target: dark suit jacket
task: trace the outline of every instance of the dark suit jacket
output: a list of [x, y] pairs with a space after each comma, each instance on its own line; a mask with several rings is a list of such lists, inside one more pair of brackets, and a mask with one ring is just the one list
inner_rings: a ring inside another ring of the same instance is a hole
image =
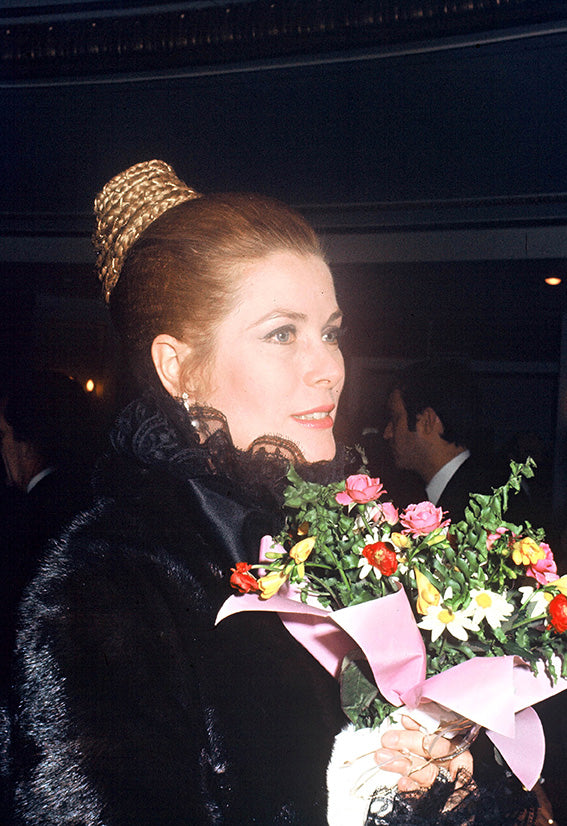
[[465, 509], [468, 504], [471, 493], [480, 493], [487, 494], [491, 492], [493, 487], [497, 487], [500, 483], [499, 479], [494, 478], [495, 474], [491, 476], [489, 468], [484, 464], [479, 462], [471, 455], [456, 471], [449, 480], [438, 501], [437, 505], [447, 511], [452, 521], [456, 522], [463, 519]]
[[[493, 490], [506, 482], [508, 477], [507, 473], [503, 474], [501, 465], [496, 462], [481, 461], [472, 454], [457, 470], [448, 482], [439, 499], [437, 505], [447, 511], [452, 521], [456, 522], [463, 519], [465, 510], [470, 498], [471, 493], [491, 494]], [[519, 524], [529, 520], [535, 527], [539, 527], [529, 495], [523, 488], [517, 493], [510, 493], [508, 509], [505, 515], [505, 520], [515, 524]]]

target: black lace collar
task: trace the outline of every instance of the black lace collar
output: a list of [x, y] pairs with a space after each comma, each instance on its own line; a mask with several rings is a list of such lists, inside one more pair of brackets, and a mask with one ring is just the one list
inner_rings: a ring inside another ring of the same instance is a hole
[[293, 464], [303, 478], [324, 483], [338, 480], [356, 469], [360, 462], [359, 455], [338, 445], [336, 457], [330, 461], [308, 464], [295, 444], [275, 436], [266, 436], [255, 440], [248, 450], [242, 451], [234, 447], [226, 420], [221, 413], [210, 408], [193, 408], [188, 412], [180, 401], [164, 393], [152, 391], [130, 403], [121, 413], [111, 434], [111, 442], [115, 452], [145, 466], [158, 466], [181, 478], [215, 478], [220, 484], [224, 479], [245, 488], [249, 494], [265, 502], [267, 492], [281, 502], [289, 465]]

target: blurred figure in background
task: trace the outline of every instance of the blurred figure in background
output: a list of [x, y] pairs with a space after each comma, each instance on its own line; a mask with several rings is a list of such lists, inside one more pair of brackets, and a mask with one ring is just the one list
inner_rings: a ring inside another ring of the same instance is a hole
[[388, 399], [389, 419], [383, 434], [391, 448], [396, 468], [417, 472], [425, 486], [424, 497], [449, 513], [452, 521], [462, 520], [471, 493], [488, 493], [503, 482], [501, 470], [492, 456], [478, 449], [474, 434], [482, 432], [479, 411], [479, 394], [472, 373], [466, 365], [453, 360], [418, 362], [399, 373]]
[[393, 459], [391, 447], [383, 438], [384, 425], [375, 427], [371, 426], [365, 426], [356, 441], [357, 446], [361, 448], [367, 465], [369, 469], [369, 475], [379, 477], [392, 501], [399, 507], [403, 508], [412, 503], [423, 501], [426, 497], [424, 484], [421, 478], [415, 471], [398, 467]]
[[454, 521], [462, 518], [471, 491], [485, 493], [488, 489], [488, 469], [484, 462], [472, 457], [471, 448], [473, 432], [478, 420], [476, 411], [478, 395], [475, 391], [472, 375], [466, 366], [454, 361], [430, 361], [413, 364], [398, 374], [388, 400], [389, 419], [383, 434], [391, 449], [396, 467], [417, 473], [424, 482], [426, 498], [449, 512]]
[[76, 381], [62, 374], [53, 372], [28, 371], [13, 377], [0, 391], [0, 428], [1, 450], [5, 473], [5, 483], [0, 508], [0, 660], [1, 688], [5, 688], [9, 680], [9, 666], [14, 639], [15, 612], [26, 584], [34, 572], [46, 542], [60, 533], [62, 527], [80, 510], [88, 504], [91, 472], [96, 443], [93, 439], [95, 430], [87, 395]]

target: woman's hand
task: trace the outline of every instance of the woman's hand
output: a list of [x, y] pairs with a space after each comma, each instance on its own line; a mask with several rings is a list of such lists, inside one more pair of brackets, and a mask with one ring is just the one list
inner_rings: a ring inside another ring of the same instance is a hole
[[404, 716], [401, 721], [405, 729], [392, 729], [384, 733], [381, 743], [382, 748], [377, 751], [375, 757], [377, 763], [382, 769], [402, 774], [397, 784], [400, 791], [412, 791], [431, 787], [439, 774], [440, 766], [447, 770], [452, 780], [461, 768], [472, 774], [473, 760], [468, 750], [451, 759], [437, 764], [434, 760], [448, 755], [455, 750], [455, 744], [446, 738], [424, 733], [418, 724], [409, 717]]

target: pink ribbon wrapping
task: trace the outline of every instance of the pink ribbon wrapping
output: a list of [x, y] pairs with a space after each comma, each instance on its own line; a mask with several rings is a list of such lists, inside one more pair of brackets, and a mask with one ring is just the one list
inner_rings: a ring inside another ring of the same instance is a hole
[[514, 656], [473, 658], [427, 679], [425, 646], [404, 591], [335, 611], [300, 603], [296, 591], [289, 589], [290, 596], [276, 595], [266, 601], [253, 594], [228, 597], [215, 619], [217, 624], [230, 615], [243, 611], [276, 611], [287, 629], [333, 676], [338, 677], [343, 657], [357, 645], [368, 660], [380, 692], [392, 705], [416, 708], [421, 702], [434, 701], [483, 726], [513, 772], [528, 789], [532, 788], [540, 776], [545, 754], [545, 740], [540, 720], [531, 705], [567, 689], [567, 679], [559, 679], [554, 686], [542, 671], [536, 676], [522, 661]]

